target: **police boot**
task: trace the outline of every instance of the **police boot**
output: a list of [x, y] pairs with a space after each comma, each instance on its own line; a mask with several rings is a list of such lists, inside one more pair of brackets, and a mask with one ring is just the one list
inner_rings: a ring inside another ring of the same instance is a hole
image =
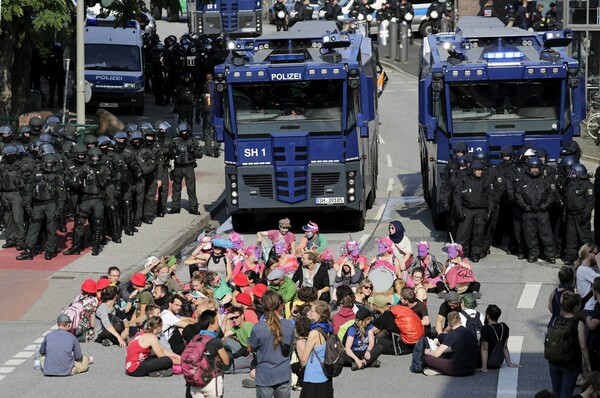
[[165, 214], [164, 209], [162, 205], [157, 205], [156, 214], [157, 217], [161, 217], [161, 218], [165, 216]]
[[124, 230], [125, 234], [129, 236], [133, 236], [135, 231], [134, 232], [133, 221], [133, 213], [131, 203], [130, 201], [124, 201]]
[[34, 254], [32, 248], [28, 247], [20, 254], [20, 255], [15, 258], [18, 260], [33, 260], [34, 256]]
[[118, 210], [116, 206], [109, 206], [109, 220], [111, 231], [111, 240], [116, 243], [121, 243], [121, 229], [119, 215]]
[[64, 208], [62, 208], [58, 210], [57, 217], [58, 230], [63, 233], [67, 232], [66, 221], [66, 212]]
[[81, 252], [83, 245], [83, 237], [81, 236], [74, 230], [73, 235], [73, 243], [70, 249], [65, 250], [62, 255], [79, 255]]
[[94, 223], [94, 227], [92, 239], [92, 255], [95, 256], [99, 255], [102, 239], [104, 238], [104, 234], [103, 221], [95, 218]]

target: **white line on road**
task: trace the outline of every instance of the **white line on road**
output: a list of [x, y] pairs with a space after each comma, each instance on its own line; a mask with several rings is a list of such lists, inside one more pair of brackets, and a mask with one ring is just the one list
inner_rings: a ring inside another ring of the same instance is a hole
[[377, 213], [375, 217], [375, 220], [380, 220], [383, 215], [385, 208], [385, 204], [381, 204], [379, 208]]
[[39, 349], [39, 345], [35, 344], [31, 345], [28, 345], [25, 349], [24, 347], [23, 351], [35, 351], [38, 347]]
[[26, 361], [26, 359], [10, 359], [3, 365], [8, 366], [16, 366], [20, 365]]
[[37, 339], [34, 341], [34, 343], [39, 344], [41, 344], [43, 342], [44, 338], [42, 337]]
[[535, 306], [536, 301], [538, 295], [541, 288], [541, 284], [537, 283], [527, 283], [524, 288], [518, 304], [516, 308], [533, 309]]
[[0, 373], [7, 374], [12, 372], [12, 371], [16, 369], [13, 367], [0, 367]]
[[365, 234], [363, 235], [362, 235], [358, 242], [360, 248], [361, 247], [362, 249], [363, 244], [366, 242], [369, 237], [369, 235]]
[[378, 141], [380, 144], [384, 144], [385, 146], [385, 141], [381, 135], [378, 136]]
[[386, 154], [386, 159], [388, 168], [392, 168], [393, 166], [392, 159], [390, 154]]
[[28, 358], [32, 357], [35, 353], [34, 351], [23, 351], [18, 353], [13, 357], [16, 358]]
[[393, 189], [394, 182], [394, 178], [389, 178], [388, 181], [387, 191], [392, 191]]
[[[519, 368], [510, 368], [505, 365], [502, 366], [499, 371], [497, 389], [497, 398], [510, 398], [517, 397], [518, 373]], [[520, 358], [524, 337], [522, 336], [510, 336], [508, 343], [508, 347], [511, 355], [511, 361], [516, 364], [520, 364]]]

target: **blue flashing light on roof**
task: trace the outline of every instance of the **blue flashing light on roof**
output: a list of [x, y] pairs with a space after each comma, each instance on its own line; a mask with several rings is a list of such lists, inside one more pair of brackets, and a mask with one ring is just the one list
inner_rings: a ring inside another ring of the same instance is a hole
[[89, 26], [96, 26], [97, 24], [97, 19], [95, 18], [87, 18], [86, 23]]
[[290, 63], [295, 62], [303, 62], [305, 59], [305, 54], [303, 53], [292, 53], [288, 54], [273, 54], [269, 55], [269, 60], [272, 62], [279, 62], [283, 63], [288, 62]]
[[488, 61], [509, 61], [522, 60], [524, 57], [524, 53], [519, 51], [505, 51], [501, 52], [488, 52], [483, 54], [483, 58]]

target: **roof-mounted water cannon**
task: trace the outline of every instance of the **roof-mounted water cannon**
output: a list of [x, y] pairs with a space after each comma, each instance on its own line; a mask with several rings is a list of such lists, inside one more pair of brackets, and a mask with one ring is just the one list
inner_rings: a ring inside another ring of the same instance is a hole
[[448, 40], [443, 42], [442, 47], [449, 55], [447, 61], [450, 64], [455, 65], [467, 60], [467, 56], [457, 50], [462, 48], [462, 42], [458, 41], [459, 42], [452, 40]]
[[332, 32], [327, 32], [327, 34], [322, 36], [322, 47], [326, 49], [341, 48], [345, 48], [350, 46], [351, 42], [350, 38], [347, 34], [339, 33], [337, 30]]
[[216, 91], [221, 93], [221, 92], [225, 91], [226, 84], [225, 75], [222, 73], [216, 73], [215, 78], [215, 87]]
[[564, 31], [549, 31], [544, 33], [543, 38], [543, 42], [544, 48], [540, 54], [540, 60], [546, 61], [554, 63], [559, 62], [562, 56], [553, 48], [566, 47], [571, 43], [573, 39], [572, 35], [572, 31], [568, 30]]

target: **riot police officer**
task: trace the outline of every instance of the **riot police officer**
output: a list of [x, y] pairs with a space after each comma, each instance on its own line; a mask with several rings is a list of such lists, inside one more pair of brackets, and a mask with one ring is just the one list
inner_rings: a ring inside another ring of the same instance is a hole
[[200, 146], [196, 140], [191, 135], [190, 128], [188, 124], [184, 122], [179, 124], [178, 130], [179, 137], [175, 138], [174, 143], [175, 152], [174, 159], [174, 169], [171, 176], [173, 182], [172, 203], [172, 207], [168, 214], [175, 214], [180, 212], [180, 206], [182, 183], [183, 179], [185, 178], [189, 206], [188, 211], [190, 214], [199, 215], [198, 204], [196, 193], [196, 189], [194, 169], [197, 165], [196, 160], [202, 158], [202, 151]]
[[[126, 235], [131, 236], [137, 231], [133, 222], [133, 215], [134, 207], [133, 196], [135, 184], [133, 176], [137, 163], [132, 152], [128, 147], [128, 136], [126, 132], [121, 131], [114, 134], [115, 146], [115, 159], [114, 163], [120, 172], [121, 180], [118, 182], [122, 185], [120, 189], [123, 207], [123, 228]], [[139, 135], [141, 140], [141, 132], [137, 131]]]
[[544, 5], [539, 3], [537, 5], [537, 10], [532, 13], [531, 16], [532, 24], [532, 28], [536, 31], [542, 31], [547, 30], [547, 29], [543, 12]]
[[106, 188], [111, 179], [110, 171], [103, 164], [102, 160], [103, 156], [102, 151], [98, 148], [90, 148], [87, 153], [88, 162], [82, 169], [75, 183], [81, 187], [81, 200], [75, 218], [75, 223], [73, 231], [73, 243], [71, 248], [62, 253], [66, 255], [75, 255], [80, 253], [84, 246], [84, 224], [87, 219], [92, 219], [92, 255], [96, 256], [100, 253], [100, 248], [104, 233], [104, 199], [106, 192]]
[[66, 166], [64, 171], [66, 194], [66, 200], [63, 212], [59, 212], [58, 231], [65, 232], [67, 231], [66, 220], [69, 215], [76, 216], [77, 208], [81, 194], [81, 187], [79, 184], [78, 178], [83, 168], [87, 161], [87, 148], [82, 144], [78, 144], [73, 147], [71, 157], [69, 162]]
[[457, 169], [451, 174], [449, 179], [445, 184], [443, 189], [440, 189], [440, 201], [443, 207], [447, 212], [446, 222], [447, 232], [453, 237], [451, 240], [457, 236], [458, 220], [453, 200], [453, 193], [458, 180], [464, 176], [467, 171], [469, 165], [466, 160], [466, 156], [462, 156], [457, 159]]
[[168, 196], [168, 191], [170, 179], [170, 162], [174, 156], [174, 145], [172, 140], [167, 137], [167, 130], [172, 128], [168, 122], [164, 121], [155, 121], [155, 127], [157, 131], [157, 141], [160, 147], [162, 161], [160, 166], [162, 169], [159, 177], [157, 175], [158, 199], [156, 211], [156, 217], [164, 217], [166, 211], [166, 207]]
[[56, 217], [60, 207], [64, 202], [65, 189], [64, 182], [64, 175], [59, 171], [60, 158], [55, 154], [47, 154], [42, 157], [41, 163], [36, 170], [26, 192], [26, 197], [25, 201], [27, 210], [31, 218], [25, 241], [25, 250], [15, 259], [19, 260], [32, 260], [34, 256], [34, 247], [36, 244], [44, 221], [46, 225], [46, 241], [44, 249], [44, 259], [49, 260], [56, 256]]
[[578, 250], [583, 244], [592, 243], [591, 222], [591, 215], [595, 205], [594, 185], [589, 181], [589, 177], [586, 167], [579, 163], [575, 163], [571, 168], [569, 174], [569, 182], [565, 194], [565, 208], [567, 225], [566, 232], [566, 237], [565, 264], [570, 264], [577, 258]]
[[273, 7], [277, 29], [278, 32], [282, 30], [287, 31], [288, 29], [288, 23], [287, 19], [288, 17], [288, 13], [287, 9], [283, 0], [277, 0]]
[[140, 152], [140, 156], [145, 159], [147, 165], [154, 164], [154, 171], [144, 174], [145, 183], [144, 188], [143, 216], [142, 221], [147, 224], [152, 224], [156, 214], [156, 208], [154, 201], [157, 192], [158, 180], [162, 180], [163, 167], [162, 156], [162, 149], [156, 139], [157, 135], [156, 131], [150, 123], [145, 123], [141, 125], [144, 141], [144, 145]]
[[213, 73], [209, 71], [206, 75], [206, 79], [202, 95], [199, 104], [200, 111], [197, 111], [197, 118], [196, 122], [199, 123], [198, 119], [201, 113], [202, 120], [204, 143], [204, 154], [213, 157], [218, 157], [219, 149], [217, 145], [213, 143], [214, 141], [214, 129], [210, 119], [211, 113], [210, 107], [211, 101], [211, 97], [214, 87]]
[[114, 142], [106, 136], [100, 136], [98, 139], [98, 147], [103, 153], [103, 165], [108, 168], [112, 177], [106, 186], [106, 193], [104, 202], [108, 223], [108, 228], [105, 228], [110, 236], [112, 241], [116, 243], [121, 243], [121, 225], [118, 207], [121, 202], [121, 169], [115, 164], [116, 160], [116, 156], [114, 153]]
[[337, 21], [339, 16], [343, 14], [341, 6], [338, 5], [339, 1], [337, 0], [331, 0], [331, 1], [325, 3], [325, 19], [328, 20]]
[[396, 15], [398, 19], [401, 23], [406, 22], [410, 24], [414, 16], [414, 9], [412, 3], [406, 0], [402, 0], [398, 3], [396, 11]]
[[10, 145], [14, 145], [13, 138], [13, 131], [11, 127], [7, 125], [5, 125], [0, 127], [0, 152], [5, 146]]
[[175, 89], [173, 96], [175, 111], [179, 116], [179, 121], [183, 122], [184, 121], [192, 125], [194, 118], [193, 119], [194, 108], [197, 100], [192, 80], [192, 76], [190, 72], [184, 72], [180, 84]]
[[466, 255], [474, 262], [478, 262], [481, 258], [483, 254], [483, 239], [485, 231], [485, 225], [490, 217], [494, 199], [493, 186], [490, 184], [488, 179], [483, 177], [484, 173], [484, 164], [478, 159], [474, 159], [470, 165], [470, 169], [463, 178], [459, 178], [454, 191], [453, 198], [459, 220], [459, 224], [458, 228], [456, 241], [461, 244]]
[[508, 242], [507, 251], [509, 254], [517, 249], [518, 245], [518, 241], [510, 222], [506, 221], [511, 219], [511, 204], [508, 198], [508, 186], [507, 179], [514, 165], [513, 159], [514, 155], [514, 150], [512, 146], [508, 145], [501, 147], [500, 153], [500, 162], [491, 168], [491, 172], [494, 182], [494, 187], [496, 194], [496, 205], [493, 211], [490, 222], [492, 230], [492, 242], [496, 245], [502, 245], [504, 236], [508, 235]]
[[16, 246], [17, 250], [23, 250], [25, 234], [24, 225], [24, 206], [23, 196], [25, 183], [20, 165], [17, 161], [18, 155], [18, 151], [17, 147], [13, 145], [8, 145], [2, 151], [2, 159], [0, 163], [0, 182], [1, 200], [4, 218], [4, 224], [6, 229], [5, 236], [6, 242], [1, 247], [8, 248]]
[[549, 180], [542, 177], [542, 162], [536, 157], [532, 157], [527, 160], [526, 172], [522, 177], [516, 187], [515, 196], [515, 200], [522, 210], [522, 219], [523, 231], [528, 253], [527, 260], [530, 263], [537, 262], [540, 252], [538, 241], [538, 236], [542, 243], [545, 257], [547, 262], [551, 263], [555, 263], [555, 244], [549, 218], [548, 210], [555, 198], [555, 186]]

